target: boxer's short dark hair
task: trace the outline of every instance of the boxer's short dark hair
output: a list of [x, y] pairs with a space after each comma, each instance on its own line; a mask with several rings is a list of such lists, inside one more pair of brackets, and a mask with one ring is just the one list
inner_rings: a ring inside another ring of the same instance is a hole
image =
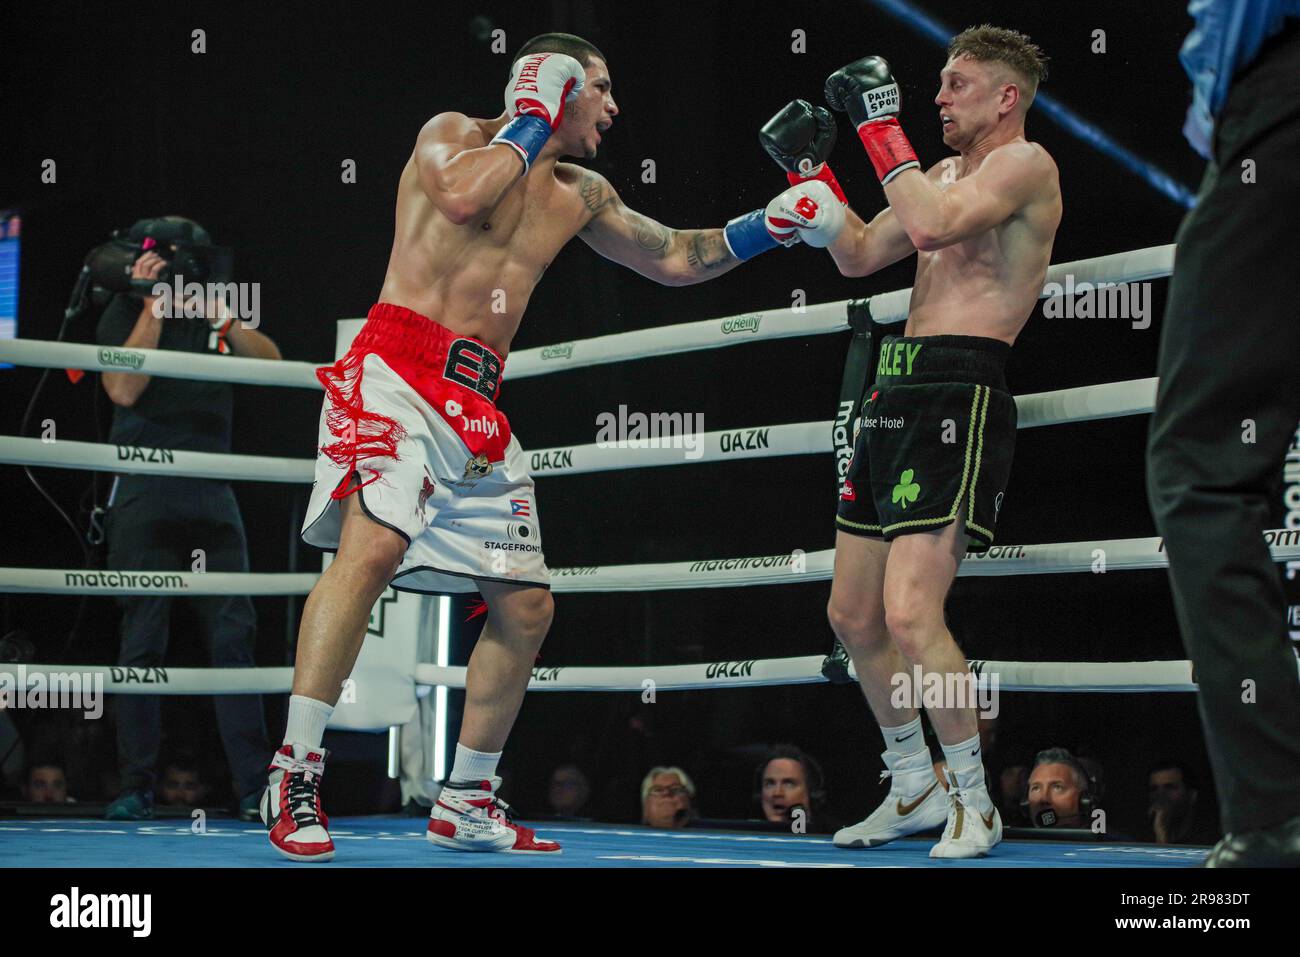
[[539, 35], [526, 42], [515, 55], [511, 62], [511, 68], [521, 58], [528, 55], [544, 52], [561, 53], [573, 57], [585, 68], [591, 58], [595, 57], [607, 62], [606, 57], [595, 45], [575, 35], [557, 32]]
[[1012, 30], [985, 24], [968, 28], [952, 38], [947, 49], [949, 60], [963, 55], [977, 61], [1001, 63], [1011, 68], [1026, 84], [1022, 92], [1027, 105], [1031, 104], [1039, 83], [1048, 78], [1048, 59], [1040, 47], [1033, 43], [1027, 35]]

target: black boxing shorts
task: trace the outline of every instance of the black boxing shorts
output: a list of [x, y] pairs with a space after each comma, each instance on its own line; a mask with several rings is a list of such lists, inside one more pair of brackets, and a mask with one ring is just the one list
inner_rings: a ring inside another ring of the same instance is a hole
[[982, 337], [941, 335], [922, 337], [886, 336], [881, 342], [875, 376], [862, 407], [860, 425], [838, 507], [836, 523], [838, 531], [890, 541], [899, 535], [933, 530], [953, 523], [964, 509], [970, 552], [984, 552], [990, 547], [1010, 471], [1017, 428], [1017, 409], [1005, 383], [1004, 370], [1011, 346], [999, 340]]

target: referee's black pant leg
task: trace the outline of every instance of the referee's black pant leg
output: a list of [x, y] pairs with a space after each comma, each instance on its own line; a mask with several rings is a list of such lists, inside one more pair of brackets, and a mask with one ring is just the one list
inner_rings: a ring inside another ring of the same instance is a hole
[[1224, 830], [1238, 832], [1277, 824], [1300, 813], [1300, 678], [1287, 634], [1282, 576], [1263, 539], [1271, 509], [1280, 503], [1282, 461], [1300, 415], [1300, 324], [1295, 287], [1298, 248], [1291, 225], [1278, 211], [1300, 207], [1300, 178], [1290, 144], [1256, 143], [1259, 182], [1242, 183], [1239, 166], [1207, 171], [1198, 206], [1183, 223], [1162, 331], [1157, 404], [1150, 425], [1147, 472], [1150, 504], [1168, 553], [1175, 611], [1185, 647], [1196, 668], [1199, 708], [1218, 789]]

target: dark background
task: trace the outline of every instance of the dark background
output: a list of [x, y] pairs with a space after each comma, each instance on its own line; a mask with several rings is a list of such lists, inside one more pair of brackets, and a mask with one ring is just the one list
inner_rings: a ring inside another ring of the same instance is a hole
[[[237, 253], [236, 280], [261, 282], [263, 327], [290, 360], [330, 359], [337, 318], [362, 315], [378, 293], [390, 247], [395, 183], [421, 124], [443, 109], [495, 116], [511, 55], [494, 55], [470, 24], [476, 15], [505, 30], [510, 53], [532, 35], [554, 29], [580, 33], [606, 52], [621, 114], [591, 166], [607, 176], [629, 205], [672, 226], [713, 226], [764, 203], [785, 181], [756, 143], [756, 128], [792, 96], [818, 101], [826, 73], [869, 52], [889, 57], [903, 87], [903, 123], [924, 163], [945, 156], [932, 101], [944, 51], [868, 2], [777, 4], [545, 2], [399, 5], [289, 2], [277, 4], [46, 4], [9, 8], [1, 35], [5, 127], [0, 203], [24, 214], [21, 335], [52, 339], [85, 252], [142, 215], [190, 215]], [[543, 809], [545, 773], [561, 759], [579, 760], [595, 777], [604, 814], [635, 815], [637, 782], [651, 763], [681, 764], [695, 775], [707, 815], [747, 815], [755, 745], [793, 740], [822, 759], [836, 814], [855, 820], [873, 804], [881, 741], [855, 688], [816, 686], [662, 694], [653, 706], [632, 695], [539, 694], [528, 697], [506, 757], [507, 796], [527, 810]], [[775, 554], [833, 545], [833, 464], [827, 456], [799, 456], [540, 480], [548, 562], [553, 567]], [[704, 413], [707, 430], [831, 418], [834, 411], [847, 333], [619, 364], [510, 383], [500, 400], [525, 448], [591, 442], [597, 413], [618, 408]], [[926, 2], [915, 5], [954, 30], [985, 20], [1027, 32], [1051, 55], [1051, 78], [1042, 89], [1194, 191], [1203, 165], [1180, 136], [1189, 90], [1176, 55], [1190, 24], [1181, 3], [1133, 3]], [[813, 654], [828, 648], [827, 582], [778, 587], [559, 597], [544, 664], [668, 663]], [[950, 600], [951, 626], [968, 657], [1021, 660], [1182, 659], [1164, 572], [959, 579]], [[663, 289], [573, 243], [556, 258], [534, 295], [515, 348], [786, 305], [797, 287], [814, 303], [860, 297], [911, 285], [911, 259], [864, 280], [840, 278], [829, 257], [804, 248], [780, 252], [696, 288]], [[1030, 543], [1152, 536], [1141, 455], [1148, 420], [1144, 416], [1021, 431], [998, 540]], [[1207, 771], [1193, 695], [1006, 695], [994, 766], [1058, 743], [1094, 756], [1106, 767], [1114, 824], [1131, 832], [1142, 827], [1146, 761], [1172, 752]], [[1057, 160], [1066, 210], [1052, 258], [1059, 262], [1171, 242], [1184, 209], [1032, 111], [1027, 132]], [[1153, 375], [1165, 284], [1155, 283], [1153, 327], [1135, 331], [1126, 319], [1032, 319], [1017, 343], [1007, 375], [1015, 394]], [[71, 648], [65, 648], [77, 603], [64, 597], [2, 596], [0, 626], [32, 631], [42, 660], [109, 662], [115, 651], [113, 604], [94, 599]], [[236, 453], [311, 457], [321, 396], [302, 389], [237, 388]], [[16, 468], [7, 469], [3, 564], [59, 568], [82, 562], [79, 544]], [[256, 573], [319, 567], [310, 548], [291, 556], [291, 524], [306, 502], [306, 487], [238, 484]], [[60, 437], [94, 441], [110, 410], [94, 375], [74, 386], [59, 372], [43, 392], [35, 420], [55, 418]], [[869, 165], [842, 126], [834, 165], [854, 207], [868, 217], [884, 204]], [[258, 598], [260, 663], [283, 664], [298, 602]], [[14, 434], [39, 372], [0, 371], [2, 433]], [[37, 475], [68, 510], [88, 500], [90, 475], [43, 469]], [[170, 706], [173, 734], [216, 745], [199, 699]], [[178, 630], [170, 663], [203, 663], [196, 639]], [[207, 53], [190, 53], [191, 29], [207, 30]], [[44, 158], [57, 161], [57, 185], [39, 182]], [[267, 698], [272, 731], [279, 732], [284, 702]], [[807, 30], [807, 53], [791, 53], [791, 30]], [[344, 160], [356, 160], [357, 184], [340, 182]], [[640, 182], [645, 158], [656, 161], [657, 183]], [[1090, 52], [1096, 30], [1105, 30], [1108, 53]], [[101, 501], [110, 477], [95, 477]]]

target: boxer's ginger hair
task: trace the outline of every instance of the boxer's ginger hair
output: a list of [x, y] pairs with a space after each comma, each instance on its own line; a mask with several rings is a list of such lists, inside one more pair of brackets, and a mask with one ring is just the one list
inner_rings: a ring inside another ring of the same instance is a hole
[[1039, 83], [1048, 77], [1047, 57], [1039, 46], [1033, 43], [1027, 35], [1012, 30], [985, 24], [968, 28], [951, 39], [947, 51], [949, 59], [964, 56], [979, 62], [1004, 64], [1020, 81], [1021, 96], [1026, 111], [1032, 103]]

